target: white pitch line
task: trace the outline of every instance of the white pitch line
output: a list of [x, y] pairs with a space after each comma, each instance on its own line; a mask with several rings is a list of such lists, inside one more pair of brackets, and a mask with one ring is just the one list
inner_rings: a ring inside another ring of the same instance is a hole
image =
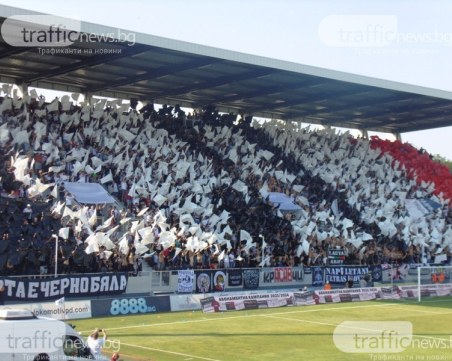
[[189, 359], [197, 359], [209, 361], [221, 361], [217, 359], [215, 359], [207, 358], [199, 356], [191, 355], [188, 354], [171, 351], [154, 348], [137, 345], [129, 344], [121, 342], [121, 345], [130, 346], [128, 347], [138, 348], [150, 351], [154, 351], [158, 352], [171, 354], [180, 356], [189, 357]]
[[[300, 319], [295, 319], [291, 318], [283, 317], [268, 315], [262, 315], [262, 317], [278, 319], [297, 322], [308, 323], [323, 325], [328, 326], [336, 327], [340, 324], [325, 323], [325, 322], [306, 320]], [[418, 335], [413, 333], [411, 337], [417, 337], [423, 339], [429, 339], [441, 341], [445, 341], [450, 342], [450, 341], [451, 340], [442, 338], [424, 335]], [[354, 330], [370, 331], [374, 332], [376, 330], [374, 329], [370, 329], [358, 327], [353, 327], [341, 326], [346, 328], [350, 328]]]
[[262, 315], [262, 317], [278, 319], [285, 320], [300, 322], [309, 323], [315, 324], [328, 326], [337, 327], [337, 324], [328, 323], [317, 321], [304, 320], [300, 319], [295, 319], [284, 317], [269, 315]]
[[389, 308], [402, 310], [407, 311], [412, 311], [416, 313], [418, 313], [418, 312], [431, 314], [442, 315], [451, 314], [452, 312], [452, 311], [446, 312], [439, 312], [424, 310], [413, 310], [407, 307], [405, 309], [402, 305], [398, 305], [396, 306], [389, 306]]
[[[248, 314], [246, 315], [233, 316], [229, 316], [218, 318], [205, 318], [197, 320], [188, 320], [169, 322], [150, 324], [145, 324], [112, 328], [107, 329], [110, 331], [113, 330], [123, 330], [136, 328], [151, 327], [164, 326], [182, 324], [198, 323], [207, 322], [217, 322], [222, 320], [226, 320], [246, 318], [257, 317], [262, 317], [266, 315], [254, 314], [250, 315]], [[388, 303], [383, 304], [361, 305], [359, 306], [357, 305], [349, 307], [340, 307], [322, 308], [324, 307], [317, 308], [314, 306], [315, 309], [307, 309], [295, 311], [283, 312], [275, 312], [270, 315], [277, 315], [296, 314], [301, 313], [320, 312], [338, 310], [345, 310], [361, 308], [378, 307], [388, 307], [393, 304]], [[93, 332], [86, 330], [85, 331], [81, 331], [82, 333], [87, 332]]]

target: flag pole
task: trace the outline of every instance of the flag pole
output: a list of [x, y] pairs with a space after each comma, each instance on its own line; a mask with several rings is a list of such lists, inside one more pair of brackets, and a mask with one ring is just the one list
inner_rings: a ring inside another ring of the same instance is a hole
[[57, 277], [58, 271], [58, 236], [56, 235], [54, 235], [55, 239], [55, 269], [54, 276]]
[[66, 320], [65, 305], [65, 301], [64, 296], [62, 302], [61, 308], [62, 307], [63, 314], [63, 318], [64, 322]]
[[261, 256], [262, 268], [264, 267], [264, 255], [265, 257], [264, 252], [265, 254], [264, 249], [264, 245], [265, 243], [264, 236], [260, 234], [259, 236], [262, 240], [261, 252]]

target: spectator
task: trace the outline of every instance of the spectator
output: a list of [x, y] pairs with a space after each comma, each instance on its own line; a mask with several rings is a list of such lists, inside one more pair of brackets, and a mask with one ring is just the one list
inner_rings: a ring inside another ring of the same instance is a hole
[[[95, 329], [93, 333], [89, 336], [87, 340], [87, 344], [91, 351], [95, 359], [97, 359], [101, 357], [102, 353], [102, 348], [105, 344], [105, 340], [106, 341], [108, 337], [105, 329]], [[99, 336], [101, 332], [103, 335], [102, 339]]]
[[0, 286], [0, 305], [4, 305], [4, 293], [6, 289], [3, 285], [1, 288]]
[[24, 217], [28, 220], [31, 221], [33, 215], [33, 211], [31, 207], [31, 204], [27, 204], [25, 208], [23, 210]]

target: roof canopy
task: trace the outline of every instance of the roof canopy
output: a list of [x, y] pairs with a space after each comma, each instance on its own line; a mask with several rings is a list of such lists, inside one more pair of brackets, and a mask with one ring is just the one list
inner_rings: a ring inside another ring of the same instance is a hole
[[[214, 103], [220, 111], [334, 126], [398, 133], [452, 125], [452, 93], [438, 90], [382, 80], [220, 49], [134, 32], [134, 43], [116, 42], [102, 40], [91, 42], [76, 41], [70, 48], [76, 50], [71, 54], [45, 53], [36, 47], [12, 47], [0, 38], [0, 81], [43, 88], [125, 99], [134, 98], [144, 101], [185, 106], [196, 108]], [[81, 31], [85, 34], [117, 34], [119, 29], [88, 23], [81, 23]], [[11, 15], [33, 15], [38, 13], [0, 5], [0, 24]]]

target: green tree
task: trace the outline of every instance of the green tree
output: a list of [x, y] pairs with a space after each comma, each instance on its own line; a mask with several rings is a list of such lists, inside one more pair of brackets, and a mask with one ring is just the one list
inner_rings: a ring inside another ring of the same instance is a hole
[[452, 161], [438, 154], [434, 155], [433, 154], [433, 159], [447, 166], [452, 173]]

